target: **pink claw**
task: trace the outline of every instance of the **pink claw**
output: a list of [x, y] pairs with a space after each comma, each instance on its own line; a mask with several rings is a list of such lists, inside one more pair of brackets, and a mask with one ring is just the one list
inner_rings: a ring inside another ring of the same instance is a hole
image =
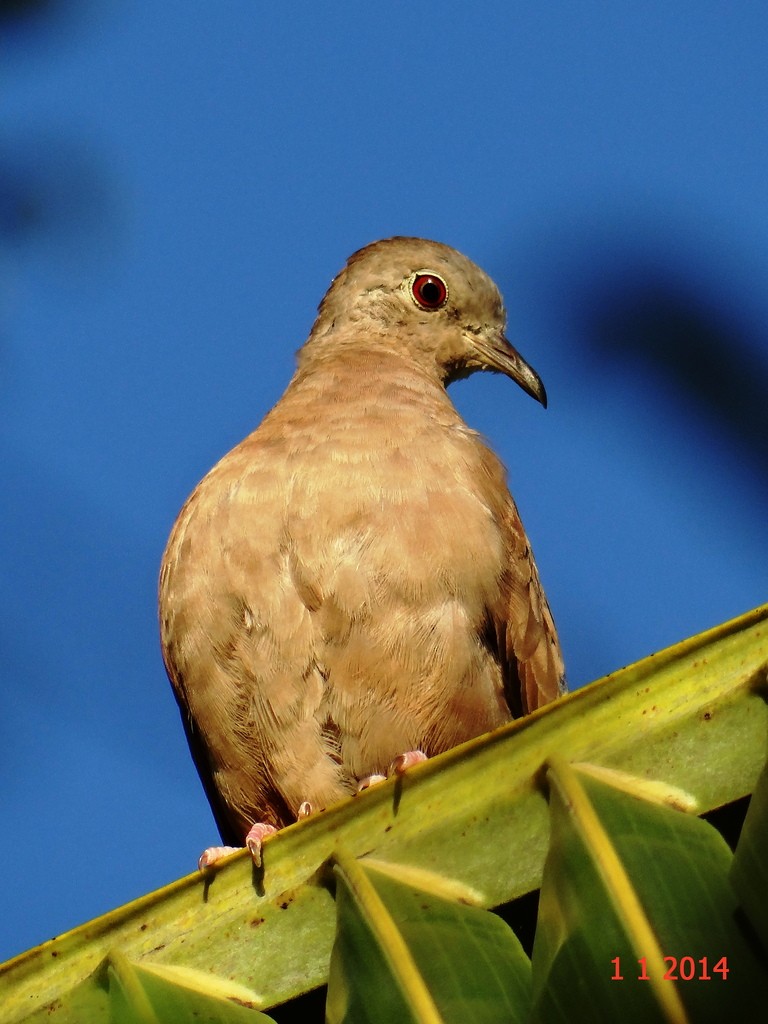
[[411, 750], [398, 755], [391, 763], [387, 771], [387, 775], [375, 774], [362, 778], [357, 785], [357, 792], [363, 791], [386, 780], [393, 775], [399, 776], [412, 766], [427, 760], [427, 756], [421, 750]]
[[369, 788], [382, 782], [386, 781], [386, 776], [379, 774], [373, 774], [364, 778], [359, 781], [356, 788], [357, 792], [361, 792]]
[[[252, 826], [245, 839], [245, 845], [249, 850], [256, 866], [261, 866], [261, 850], [263, 840], [268, 836], [274, 834], [277, 830], [274, 826], [261, 822], [257, 822]], [[218, 846], [205, 848], [198, 861], [198, 868], [202, 872], [214, 866], [223, 859], [243, 848], [230, 846]]]
[[201, 855], [198, 861], [198, 869], [202, 872], [211, 867], [232, 853], [236, 852], [239, 848], [231, 846], [219, 846], [206, 848]]
[[402, 775], [409, 768], [417, 764], [427, 760], [427, 756], [420, 750], [412, 750], [398, 755], [392, 762], [388, 771], [388, 775]]
[[252, 826], [245, 839], [245, 844], [249, 850], [256, 866], [260, 868], [262, 861], [262, 844], [264, 839], [278, 831], [273, 825], [261, 822], [257, 822]]

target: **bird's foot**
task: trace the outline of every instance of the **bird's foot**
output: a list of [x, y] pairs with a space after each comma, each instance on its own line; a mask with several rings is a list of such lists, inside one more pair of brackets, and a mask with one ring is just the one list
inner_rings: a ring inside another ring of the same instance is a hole
[[[261, 850], [263, 840], [268, 836], [274, 834], [277, 830], [273, 825], [257, 822], [252, 826], [245, 839], [245, 845], [249, 850], [256, 866], [261, 866]], [[241, 847], [223, 846], [205, 848], [198, 861], [198, 869], [202, 872], [210, 868], [229, 855], [243, 848]]]
[[356, 791], [361, 792], [369, 788], [382, 782], [386, 781], [386, 776], [381, 774], [372, 774], [360, 780], [357, 784]]
[[[387, 770], [387, 775], [373, 774], [360, 780], [357, 785], [357, 793], [385, 781], [393, 775], [401, 776], [412, 766], [427, 760], [427, 756], [420, 750], [411, 750], [403, 753], [394, 758]], [[256, 866], [261, 867], [262, 841], [277, 831], [274, 826], [263, 822], [256, 822], [251, 828], [245, 838], [245, 845], [248, 849]], [[202, 872], [212, 867], [223, 859], [241, 848], [230, 846], [214, 846], [205, 849], [198, 860], [198, 868]], [[311, 802], [303, 801], [299, 806], [297, 812], [297, 820], [301, 820], [313, 814], [316, 810]]]
[[427, 760], [427, 755], [420, 750], [413, 750], [402, 753], [395, 758], [390, 765], [387, 773], [388, 777], [404, 774], [407, 769], [417, 764]]
[[232, 853], [236, 852], [242, 848], [231, 846], [213, 846], [205, 849], [199, 858], [198, 863], [198, 869], [202, 872], [211, 867]]
[[404, 774], [406, 770], [414, 765], [427, 760], [427, 756], [421, 750], [412, 750], [400, 754], [391, 762], [386, 775], [378, 774], [373, 774], [360, 780], [357, 785], [357, 793], [365, 790], [384, 781], [394, 775], [400, 776]]
[[275, 826], [262, 822], [256, 822], [249, 831], [245, 839], [245, 845], [249, 850], [255, 865], [261, 868], [262, 860], [262, 844], [264, 839], [278, 831]]

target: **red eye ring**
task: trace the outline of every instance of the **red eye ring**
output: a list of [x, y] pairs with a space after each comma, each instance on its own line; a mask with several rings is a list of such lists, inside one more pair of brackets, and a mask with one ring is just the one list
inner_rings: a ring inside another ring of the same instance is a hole
[[448, 293], [446, 284], [440, 277], [432, 273], [419, 273], [414, 278], [411, 284], [411, 292], [414, 300], [423, 310], [436, 310], [442, 307], [446, 302]]

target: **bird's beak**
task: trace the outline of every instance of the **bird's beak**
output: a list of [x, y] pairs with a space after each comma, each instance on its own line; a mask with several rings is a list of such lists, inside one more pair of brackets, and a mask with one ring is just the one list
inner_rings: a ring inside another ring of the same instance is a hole
[[474, 340], [474, 347], [479, 354], [485, 369], [504, 374], [516, 382], [521, 388], [547, 408], [547, 398], [544, 386], [539, 376], [510, 343], [502, 333], [478, 335]]

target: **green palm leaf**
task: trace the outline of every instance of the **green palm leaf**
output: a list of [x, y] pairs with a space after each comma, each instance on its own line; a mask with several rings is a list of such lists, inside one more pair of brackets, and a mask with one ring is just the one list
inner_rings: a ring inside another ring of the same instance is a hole
[[263, 870], [256, 871], [245, 854], [236, 854], [211, 879], [192, 875], [38, 947], [0, 967], [0, 1022], [107, 1022], [113, 1012], [121, 970], [114, 965], [130, 961], [138, 970], [163, 965], [190, 969], [211, 977], [211, 988], [221, 996], [219, 976], [243, 985], [260, 1007], [268, 1008], [326, 982], [336, 923], [336, 905], [326, 881], [326, 865], [342, 844], [351, 859], [365, 855], [407, 870], [410, 880], [441, 877], [485, 908], [501, 904], [539, 887], [549, 839], [549, 814], [542, 780], [545, 764], [555, 753], [567, 762], [588, 762], [685, 791], [701, 813], [745, 796], [753, 790], [764, 760], [768, 713], [763, 696], [768, 655], [768, 607], [764, 607], [613, 674], [526, 718], [413, 769], [402, 780], [393, 780], [289, 828], [265, 843]]

